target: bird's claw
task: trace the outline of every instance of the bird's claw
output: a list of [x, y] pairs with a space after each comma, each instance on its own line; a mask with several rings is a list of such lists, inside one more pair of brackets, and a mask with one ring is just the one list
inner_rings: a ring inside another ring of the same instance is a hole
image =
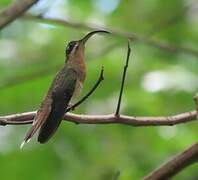
[[69, 110], [74, 111], [75, 109], [75, 107], [73, 107], [73, 104], [68, 104], [67, 109], [71, 109]]

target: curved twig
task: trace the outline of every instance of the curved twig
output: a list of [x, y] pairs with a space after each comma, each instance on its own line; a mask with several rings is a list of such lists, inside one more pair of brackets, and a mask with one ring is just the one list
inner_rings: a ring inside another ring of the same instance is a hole
[[102, 67], [99, 78], [96, 83], [90, 91], [81, 99], [76, 103], [70, 107], [69, 106], [66, 110], [66, 112], [70, 112], [68, 111], [73, 110], [83, 102], [94, 92], [101, 82], [103, 80], [104, 80], [103, 74], [104, 70], [104, 68]]

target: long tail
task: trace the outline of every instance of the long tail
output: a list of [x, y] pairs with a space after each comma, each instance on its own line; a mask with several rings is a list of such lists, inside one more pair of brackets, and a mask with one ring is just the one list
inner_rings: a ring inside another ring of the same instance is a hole
[[50, 117], [47, 121], [41, 128], [39, 132], [38, 141], [38, 142], [42, 143], [46, 143], [55, 133], [61, 123], [62, 117], [58, 119], [56, 119], [56, 120]]
[[51, 109], [51, 105], [49, 104], [44, 104], [44, 106], [42, 108], [38, 110], [33, 122], [32, 126], [28, 131], [26, 134], [26, 135], [23, 141], [20, 146], [21, 150], [22, 149], [26, 142], [27, 143], [28, 143], [36, 132], [44, 123], [48, 117], [50, 113]]
[[40, 129], [38, 138], [38, 142], [43, 143], [47, 142], [54, 134], [58, 128], [64, 115], [67, 104], [68, 103], [62, 100], [63, 101], [54, 101], [52, 105], [52, 110], [49, 115], [47, 119], [43, 125], [42, 125]]
[[28, 131], [23, 141], [20, 146], [20, 149], [22, 149], [24, 145], [30, 141], [32, 137], [40, 126], [40, 123], [34, 122], [36, 123], [32, 125], [32, 126]]

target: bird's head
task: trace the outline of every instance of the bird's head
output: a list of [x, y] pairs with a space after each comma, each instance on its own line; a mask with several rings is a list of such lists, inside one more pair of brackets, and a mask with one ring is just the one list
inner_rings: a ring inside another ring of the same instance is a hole
[[82, 39], [75, 41], [73, 41], [69, 42], [66, 48], [66, 52], [65, 50], [66, 55], [66, 59], [69, 60], [75, 59], [83, 56], [84, 58], [84, 48], [87, 41], [91, 36], [97, 33], [109, 33], [108, 31], [100, 30], [96, 30], [98, 31], [93, 31], [84, 36]]

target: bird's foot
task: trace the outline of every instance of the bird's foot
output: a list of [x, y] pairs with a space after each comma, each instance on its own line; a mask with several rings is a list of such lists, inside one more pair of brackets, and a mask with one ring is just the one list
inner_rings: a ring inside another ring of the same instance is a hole
[[71, 111], [75, 110], [75, 107], [73, 107], [73, 104], [69, 103], [67, 107], [67, 109], [70, 109]]

